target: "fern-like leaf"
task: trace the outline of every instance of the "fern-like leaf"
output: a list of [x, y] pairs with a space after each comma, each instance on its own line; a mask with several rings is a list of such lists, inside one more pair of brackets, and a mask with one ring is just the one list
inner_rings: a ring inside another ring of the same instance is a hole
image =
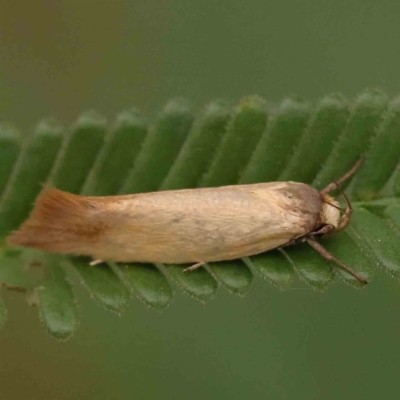
[[[64, 129], [52, 120], [41, 122], [28, 140], [22, 144], [16, 130], [8, 125], [0, 125], [0, 242], [26, 218], [43, 183], [50, 182], [61, 189], [88, 195], [106, 195], [281, 180], [291, 180], [309, 183], [319, 189], [347, 171], [362, 154], [365, 162], [345, 190], [354, 201], [354, 214], [351, 225], [339, 235], [323, 240], [324, 246], [337, 257], [370, 280], [383, 270], [396, 279], [400, 278], [400, 251], [398, 246], [400, 232], [400, 99], [390, 100], [382, 91], [366, 90], [350, 103], [339, 94], [328, 95], [314, 105], [295, 97], [288, 98], [275, 108], [256, 96], [246, 97], [232, 108], [224, 101], [210, 102], [196, 119], [187, 102], [181, 99], [170, 101], [152, 124], [135, 109], [123, 111], [109, 130], [104, 118], [94, 112], [84, 113], [70, 129]], [[294, 246], [239, 260], [214, 263], [186, 274], [181, 265], [164, 265], [104, 263], [100, 266], [88, 267], [89, 259], [58, 256], [24, 250], [7, 249], [3, 244], [0, 248], [0, 282], [3, 287], [27, 292], [32, 303], [37, 305], [40, 317], [49, 332], [56, 338], [67, 339], [77, 326], [76, 306], [72, 286], [81, 283], [86, 287], [91, 297], [107, 310], [121, 314], [131, 298], [137, 298], [153, 309], [163, 309], [172, 302], [174, 284], [190, 296], [204, 303], [211, 300], [220, 286], [235, 294], [242, 295], [250, 288], [255, 273], [282, 290], [300, 284], [296, 277], [317, 291], [324, 291], [338, 278], [354, 287], [360, 287], [359, 282], [342, 269], [334, 268], [310, 247], [305, 245]], [[4, 303], [0, 300], [0, 327], [4, 324], [7, 315]]]

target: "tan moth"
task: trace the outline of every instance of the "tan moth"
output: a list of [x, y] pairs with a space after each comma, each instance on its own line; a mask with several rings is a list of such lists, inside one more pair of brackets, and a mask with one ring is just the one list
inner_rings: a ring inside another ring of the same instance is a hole
[[306, 241], [324, 257], [333, 261], [363, 283], [368, 281], [330, 254], [314, 237], [338, 232], [347, 226], [351, 218], [352, 208], [346, 197], [347, 209], [342, 211], [338, 202], [328, 195], [359, 168], [359, 161], [348, 173], [319, 192], [308, 184], [292, 182], [277, 182], [195, 189], [165, 191], [127, 195], [90, 197], [72, 194], [53, 188], [45, 188], [36, 201], [35, 207], [27, 221], [8, 238], [8, 244], [36, 248], [51, 252], [91, 256], [95, 260], [92, 264], [104, 261], [179, 264], [193, 263], [191, 270], [212, 261], [230, 260], [254, 255], [276, 248]]

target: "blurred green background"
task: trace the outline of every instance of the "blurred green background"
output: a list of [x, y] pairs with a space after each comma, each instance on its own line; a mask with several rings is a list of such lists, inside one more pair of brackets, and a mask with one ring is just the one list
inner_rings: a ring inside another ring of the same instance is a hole
[[[230, 0], [189, 2], [180, 0], [112, 1], [8, 1], [0, 0], [0, 119], [15, 122], [26, 134], [43, 117], [53, 115], [65, 124], [72, 123], [82, 111], [94, 108], [112, 120], [119, 111], [134, 104], [151, 118], [170, 97], [185, 96], [198, 109], [211, 99], [222, 98], [237, 100], [243, 95], [259, 94], [273, 103], [294, 92], [312, 101], [329, 92], [340, 91], [350, 98], [366, 87], [379, 87], [391, 95], [400, 93], [399, 67], [400, 3], [393, 0], [340, 0], [333, 2], [317, 0], [244, 1]], [[205, 399], [339, 399], [397, 399], [399, 395], [400, 324], [395, 313], [400, 302], [400, 287], [393, 279], [378, 277], [367, 289], [358, 291], [338, 282], [323, 295], [304, 289], [281, 292], [257, 278], [244, 299], [230, 294], [221, 287], [212, 303], [203, 305], [178, 291], [172, 305], [163, 312], [151, 311], [135, 300], [122, 317], [104, 311], [79, 287], [79, 310], [82, 320], [76, 335], [66, 343], [57, 342], [46, 333], [38, 320], [36, 310], [25, 305], [24, 295], [8, 292], [5, 298], [9, 311], [9, 321], [0, 334], [0, 399]]]

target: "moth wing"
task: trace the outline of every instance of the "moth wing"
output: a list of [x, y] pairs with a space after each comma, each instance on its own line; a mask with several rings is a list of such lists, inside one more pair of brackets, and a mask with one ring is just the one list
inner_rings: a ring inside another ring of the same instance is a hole
[[275, 249], [284, 245], [291, 241], [294, 237], [294, 235], [290, 233], [279, 235], [271, 236], [258, 241], [255, 241], [250, 243], [242, 244], [236, 247], [226, 248], [224, 252], [216, 257], [218, 259], [206, 260], [207, 261], [216, 261], [231, 260], [245, 257], [260, 254], [266, 252], [270, 250]]

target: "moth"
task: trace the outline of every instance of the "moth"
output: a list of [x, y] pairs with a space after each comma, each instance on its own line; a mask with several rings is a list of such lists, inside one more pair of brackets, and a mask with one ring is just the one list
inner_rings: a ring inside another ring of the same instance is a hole
[[354, 174], [359, 167], [360, 161], [346, 174], [336, 182], [332, 183], [320, 192], [307, 184], [288, 181], [194, 189], [165, 191], [127, 195], [89, 197], [69, 193], [53, 188], [45, 188], [36, 200], [35, 207], [28, 220], [8, 237], [8, 244], [35, 248], [51, 252], [90, 256], [95, 260], [90, 264], [96, 264], [103, 261], [178, 264], [193, 263], [187, 270], [192, 270], [210, 262], [236, 259], [263, 253], [275, 248], [307, 242], [325, 258], [334, 262], [364, 284], [367, 280], [329, 253], [315, 238], [336, 233], [346, 228], [351, 219], [352, 207], [347, 198], [347, 209], [342, 209], [339, 204], [329, 193]]

